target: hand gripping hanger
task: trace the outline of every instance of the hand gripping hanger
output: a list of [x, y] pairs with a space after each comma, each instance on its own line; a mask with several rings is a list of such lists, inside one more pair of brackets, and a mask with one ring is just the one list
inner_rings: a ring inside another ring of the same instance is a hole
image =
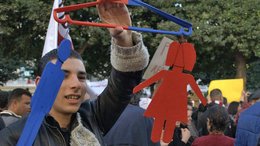
[[[154, 12], [171, 21], [174, 22], [179, 25], [182, 26], [179, 31], [175, 32], [175, 31], [162, 30], [158, 30], [150, 28], [145, 28], [130, 26], [121, 26], [123, 29], [128, 30], [156, 33], [174, 35], [183, 35], [188, 36], [192, 34], [192, 24], [188, 22], [162, 11], [148, 4], [143, 2], [140, 0], [110, 0], [110, 2], [117, 3], [121, 3], [129, 5], [137, 6], [141, 6], [145, 7]], [[65, 24], [66, 23], [78, 25], [91, 26], [99, 27], [114, 28], [120, 25], [115, 24], [109, 24], [92, 22], [86, 21], [82, 21], [72, 20], [69, 15], [70, 14], [65, 14], [65, 17], [61, 19], [59, 18], [58, 17], [58, 13], [74, 11], [80, 9], [95, 6], [103, 2], [100, 0], [96, 0], [98, 1], [67, 6], [66, 6], [59, 8], [54, 9], [54, 19], [59, 23]]]

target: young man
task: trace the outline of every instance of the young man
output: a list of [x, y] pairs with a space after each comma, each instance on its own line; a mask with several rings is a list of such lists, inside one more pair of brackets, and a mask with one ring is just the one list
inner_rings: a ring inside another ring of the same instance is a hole
[[217, 88], [210, 91], [210, 102], [207, 104], [205, 112], [201, 113], [202, 114], [198, 116], [197, 127], [198, 133], [199, 131], [199, 136], [201, 136], [208, 135], [209, 133], [207, 129], [207, 125], [206, 120], [207, 122], [208, 109], [217, 105], [223, 106], [223, 97], [222, 93], [220, 89]]
[[8, 98], [7, 110], [2, 111], [0, 114], [0, 116], [3, 120], [5, 124], [5, 126], [7, 126], [15, 122], [21, 118], [22, 117], [26, 115], [30, 112], [31, 108], [30, 109], [31, 94], [28, 90], [20, 88], [15, 88], [10, 94]]
[[[112, 37], [111, 54], [111, 62], [113, 67], [109, 78], [107, 87], [96, 100], [82, 103], [86, 95], [86, 72], [82, 61], [77, 53], [72, 51], [71, 56], [66, 60], [62, 66], [62, 69], [65, 73], [65, 78], [63, 81], [53, 106], [51, 110], [44, 120], [40, 128], [33, 145], [38, 146], [55, 146], [60, 145], [83, 146], [94, 145], [92, 146], [105, 145], [102, 138], [109, 130], [117, 120], [121, 113], [127, 105], [131, 97], [133, 88], [140, 82], [143, 69], [147, 66], [149, 57], [147, 49], [143, 45], [142, 39], [140, 34], [133, 32], [124, 30], [118, 27], [119, 28], [109, 30]], [[99, 13], [101, 18], [104, 22], [113, 23], [124, 25], [131, 25], [129, 14], [125, 5], [109, 3], [104, 2], [98, 6]], [[0, 146], [14, 145], [17, 143], [26, 119], [24, 119], [4, 129], [0, 133]], [[49, 55], [51, 56], [42, 58], [46, 64], [47, 60], [55, 61], [57, 55]], [[38, 76], [36, 83], [41, 79]], [[55, 54], [55, 50], [51, 52]]]

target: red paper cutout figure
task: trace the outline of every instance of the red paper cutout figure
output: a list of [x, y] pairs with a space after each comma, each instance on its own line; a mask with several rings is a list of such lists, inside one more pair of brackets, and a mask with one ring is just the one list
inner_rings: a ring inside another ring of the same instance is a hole
[[189, 84], [205, 106], [206, 100], [203, 96], [194, 78], [191, 74], [183, 73], [183, 70], [192, 71], [194, 65], [196, 60], [196, 53], [194, 48], [192, 44], [188, 43], [184, 43], [180, 44], [179, 42], [172, 42], [169, 47], [165, 65], [174, 67], [172, 70], [162, 70], [150, 78], [141, 83], [134, 88], [133, 92], [135, 93], [148, 86], [155, 82], [160, 80], [160, 84], [154, 94], [152, 101], [143, 115], [147, 117], [152, 117], [155, 119], [154, 122], [151, 138], [153, 142], [157, 142], [160, 140], [163, 128], [164, 128], [163, 141], [167, 143], [172, 140], [173, 132], [175, 128], [176, 121], [187, 122], [187, 85]]

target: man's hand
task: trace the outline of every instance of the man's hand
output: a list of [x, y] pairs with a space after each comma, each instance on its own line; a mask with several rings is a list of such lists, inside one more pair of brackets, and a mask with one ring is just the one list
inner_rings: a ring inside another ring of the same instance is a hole
[[181, 141], [182, 141], [186, 144], [191, 136], [189, 129], [185, 128], [181, 128], [181, 133], [182, 137]]
[[115, 24], [119, 26], [115, 28], [109, 28], [110, 35], [115, 39], [115, 43], [120, 46], [124, 47], [128, 47], [133, 46], [132, 35], [131, 31], [124, 30], [121, 26], [131, 26], [131, 21], [129, 13], [127, 8], [124, 4], [118, 3], [113, 3], [108, 1], [110, 0], [102, 0], [102, 1], [97, 7], [99, 15], [99, 16], [104, 23]]

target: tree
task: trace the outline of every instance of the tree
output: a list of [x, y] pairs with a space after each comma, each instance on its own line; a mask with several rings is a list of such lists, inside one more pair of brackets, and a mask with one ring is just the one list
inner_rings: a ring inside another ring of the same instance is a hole
[[[226, 1], [222, 0], [214, 1], [186, 0], [187, 1], [143, 0], [156, 7], [180, 18], [193, 23], [193, 32], [192, 36], [188, 37], [189, 42], [194, 43], [197, 53], [197, 62], [193, 72], [196, 78], [200, 78], [207, 83], [211, 80], [228, 78], [241, 77], [246, 78], [246, 70], [247, 68], [251, 71], [250, 78], [254, 76], [251, 70], [251, 63], [259, 59], [260, 53], [260, 48], [259, 44], [260, 36], [260, 25], [258, 21], [260, 14], [260, 0], [234, 1]], [[4, 59], [7, 60], [12, 59], [17, 60], [18, 57], [21, 62], [40, 58], [42, 51], [52, 5], [52, 1], [38, 0], [18, 0], [14, 1], [0, 1], [0, 50]], [[110, 38], [106, 29], [93, 27], [77, 26], [70, 26], [70, 34], [73, 40], [74, 47], [77, 51], [81, 52], [86, 64], [86, 68], [88, 73], [102, 79], [108, 76], [110, 71], [109, 55]], [[177, 31], [179, 26], [153, 13], [145, 8], [135, 7], [130, 7], [134, 26], [144, 27]], [[69, 14], [74, 20], [94, 21], [100, 21], [97, 14], [95, 7], [76, 11]], [[143, 33], [145, 46], [148, 46], [151, 57], [155, 51], [162, 37], [165, 36], [175, 39], [174, 36], [147, 33]], [[87, 2], [86, 0], [70, 1], [66, 1], [65, 5]], [[252, 79], [250, 79], [249, 84], [253, 84]], [[248, 85], [250, 88], [254, 86]]]
[[[240, 1], [229, 1], [219, 0], [217, 1], [196, 1], [191, 3], [187, 2], [184, 4], [183, 9], [187, 18], [193, 22], [194, 34], [191, 39], [191, 42], [194, 42], [198, 49], [199, 59], [203, 64], [204, 67], [200, 66], [196, 67], [196, 72], [200, 70], [216, 76], [216, 79], [223, 78], [231, 78], [229, 77], [243, 78], [246, 84], [246, 65], [260, 57], [260, 48], [259, 44], [260, 34], [260, 26], [258, 22], [258, 19], [260, 15], [260, 1], [256, 0]], [[214, 79], [215, 77], [211, 77], [209, 78]]]
[[4, 58], [0, 57], [0, 85], [2, 85], [6, 82], [11, 79], [17, 78], [18, 76], [19, 75], [15, 72], [19, 66], [18, 64], [20, 63], [16, 61], [12, 59], [13, 60], [8, 60]]
[[0, 1], [0, 23], [1, 27], [0, 32], [0, 36], [2, 40], [0, 43], [2, 52], [4, 57], [10, 58], [16, 54], [19, 58], [22, 57], [22, 59], [29, 59], [41, 56], [42, 48], [49, 18], [50, 13], [51, 1], [47, 2], [43, 0], [18, 0], [16, 1]]
[[0, 81], [3, 83], [11, 79], [15, 79], [19, 77], [18, 72], [14, 72], [21, 66], [28, 66], [26, 60], [34, 61], [36, 58], [40, 58], [43, 46], [44, 38], [48, 24], [48, 19], [50, 12], [48, 8], [51, 6], [51, 1], [47, 2], [38, 0], [19, 0], [15, 1], [1, 1], [0, 4], [0, 51], [0, 62], [1, 66], [0, 77]]
[[248, 81], [247, 88], [252, 90], [255, 89], [260, 89], [260, 81], [259, 83], [260, 79], [260, 60], [253, 62], [248, 65], [247, 72]]

